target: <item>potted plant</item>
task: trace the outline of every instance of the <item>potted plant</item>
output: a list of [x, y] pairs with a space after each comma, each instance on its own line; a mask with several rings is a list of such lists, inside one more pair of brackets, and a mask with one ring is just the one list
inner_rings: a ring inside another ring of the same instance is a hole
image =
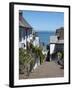
[[58, 60], [60, 60], [62, 57], [62, 53], [60, 52], [57, 53]]

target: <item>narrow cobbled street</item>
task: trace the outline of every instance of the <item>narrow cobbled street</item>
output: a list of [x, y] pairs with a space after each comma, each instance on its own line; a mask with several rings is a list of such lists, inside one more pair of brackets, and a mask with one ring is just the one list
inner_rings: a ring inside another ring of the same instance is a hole
[[60, 66], [54, 62], [52, 61], [50, 62], [45, 62], [41, 65], [36, 68], [35, 70], [31, 72], [28, 78], [46, 78], [59, 77], [63, 77], [64, 75], [64, 69], [60, 69], [61, 66]]

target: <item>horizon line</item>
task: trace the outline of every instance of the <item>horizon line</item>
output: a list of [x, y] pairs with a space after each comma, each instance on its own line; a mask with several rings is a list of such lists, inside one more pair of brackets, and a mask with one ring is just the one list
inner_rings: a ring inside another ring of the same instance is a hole
[[35, 30], [33, 31], [38, 31], [42, 32], [45, 31], [50, 32], [48, 31], [52, 32], [55, 32], [57, 30]]

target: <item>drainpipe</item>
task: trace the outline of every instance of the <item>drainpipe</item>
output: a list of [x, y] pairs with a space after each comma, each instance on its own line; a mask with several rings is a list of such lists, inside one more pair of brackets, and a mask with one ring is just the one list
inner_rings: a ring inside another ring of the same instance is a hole
[[27, 31], [28, 29], [26, 27], [26, 50], [27, 48]]

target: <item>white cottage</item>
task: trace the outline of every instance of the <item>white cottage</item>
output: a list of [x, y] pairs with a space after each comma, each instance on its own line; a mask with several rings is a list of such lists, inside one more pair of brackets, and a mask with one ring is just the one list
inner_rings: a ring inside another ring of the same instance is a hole
[[[50, 62], [52, 59], [56, 59], [56, 55], [53, 55], [54, 53], [56, 53], [56, 52], [64, 52], [64, 29], [62, 28], [56, 30], [56, 35], [55, 36], [50, 36]], [[53, 56], [52, 56], [53, 55]]]
[[31, 41], [32, 41], [34, 46], [39, 46], [39, 37], [37, 36], [36, 38], [36, 35], [34, 40], [33, 37], [33, 32], [32, 28], [28, 22], [23, 18], [22, 11], [20, 11], [19, 14], [19, 48], [22, 48], [27, 49], [27, 43]]

